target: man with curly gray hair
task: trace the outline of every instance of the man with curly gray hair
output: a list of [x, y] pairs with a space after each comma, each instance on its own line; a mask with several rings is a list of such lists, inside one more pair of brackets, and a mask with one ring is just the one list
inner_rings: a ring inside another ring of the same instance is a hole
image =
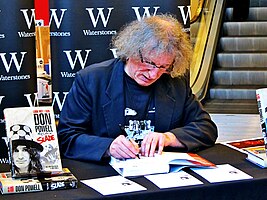
[[61, 112], [58, 130], [61, 151], [63, 155], [69, 158], [86, 161], [101, 161], [112, 156], [116, 158], [134, 158], [139, 155], [146, 156], [153, 156], [156, 152], [161, 154], [163, 150], [188, 151], [193, 151], [213, 145], [217, 138], [217, 128], [207, 112], [203, 108], [191, 90], [188, 81], [188, 74], [192, 50], [188, 34], [184, 32], [179, 22], [172, 16], [162, 14], [134, 21], [127, 25], [113, 38], [112, 43], [117, 50], [118, 58], [91, 65], [77, 73], [72, 87], [69, 92]]

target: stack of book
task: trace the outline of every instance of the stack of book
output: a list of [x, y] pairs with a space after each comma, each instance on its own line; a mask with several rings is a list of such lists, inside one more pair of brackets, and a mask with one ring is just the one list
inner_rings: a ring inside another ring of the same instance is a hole
[[63, 171], [57, 173], [47, 174], [44, 176], [39, 177], [23, 178], [12, 178], [11, 172], [1, 173], [0, 174], [0, 189], [2, 194], [22, 193], [29, 192], [36, 192], [54, 190], [69, 189], [73, 189], [77, 188], [78, 182], [77, 178], [72, 174], [68, 168], [63, 168]]
[[53, 109], [52, 107], [21, 107], [17, 108], [8, 108], [4, 109], [4, 113], [6, 124], [6, 130], [8, 142], [8, 149], [11, 172], [1, 173], [0, 176], [0, 189], [3, 194], [30, 192], [63, 189], [77, 188], [78, 179], [66, 168], [62, 168], [62, 164], [60, 156], [57, 134]]

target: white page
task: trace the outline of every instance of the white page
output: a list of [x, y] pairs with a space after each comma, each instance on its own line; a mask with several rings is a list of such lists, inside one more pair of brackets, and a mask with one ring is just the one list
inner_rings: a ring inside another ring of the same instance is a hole
[[191, 175], [183, 171], [179, 171], [179, 172], [163, 174], [149, 175], [144, 177], [146, 178], [162, 189], [165, 188], [177, 187], [186, 186], [203, 184], [203, 183]]
[[220, 165], [217, 165], [217, 168], [191, 168], [192, 170], [204, 178], [211, 183], [221, 182], [237, 180], [249, 179], [253, 178], [253, 177], [238, 169], [228, 164], [224, 164]]
[[146, 188], [136, 183], [121, 176], [113, 176], [109, 177], [100, 178], [85, 180], [81, 180], [81, 182], [90, 187], [94, 189], [103, 195], [107, 195], [123, 193], [146, 190]]

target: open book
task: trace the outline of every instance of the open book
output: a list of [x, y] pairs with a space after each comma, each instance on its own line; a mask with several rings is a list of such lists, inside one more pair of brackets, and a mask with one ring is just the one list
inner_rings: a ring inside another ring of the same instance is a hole
[[166, 173], [179, 171], [181, 169], [187, 167], [216, 167], [216, 165], [196, 154], [192, 153], [165, 152], [164, 151], [161, 155], [157, 154], [153, 157], [145, 157], [141, 156], [140, 159], [136, 158], [137, 159], [128, 159], [122, 160], [111, 157], [110, 165], [120, 174], [125, 177], [130, 177], [161, 173]]

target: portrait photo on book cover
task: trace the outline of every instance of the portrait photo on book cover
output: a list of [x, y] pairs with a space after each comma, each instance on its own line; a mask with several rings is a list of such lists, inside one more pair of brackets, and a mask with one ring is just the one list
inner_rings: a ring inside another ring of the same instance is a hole
[[30, 127], [26, 125], [20, 124], [15, 124], [10, 127], [11, 136], [10, 141], [11, 139], [11, 148], [12, 154], [11, 152], [12, 169], [13, 173], [18, 174], [35, 174], [43, 171], [42, 170], [41, 158], [40, 154], [43, 150], [44, 149], [42, 145], [34, 141], [33, 140], [32, 135], [32, 131]]

